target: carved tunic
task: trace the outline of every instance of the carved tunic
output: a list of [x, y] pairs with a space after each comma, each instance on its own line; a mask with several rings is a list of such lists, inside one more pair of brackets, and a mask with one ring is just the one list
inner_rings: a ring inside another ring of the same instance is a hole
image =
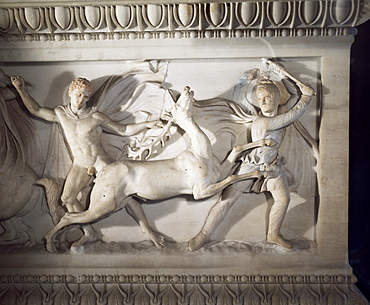
[[278, 143], [274, 146], [265, 146], [256, 148], [249, 152], [246, 152], [242, 158], [241, 157], [242, 162], [236, 174], [241, 174], [251, 172], [255, 170], [266, 171], [268, 172], [267, 176], [256, 181], [249, 187], [245, 182], [242, 181], [233, 185], [240, 190], [259, 192], [268, 191], [267, 186], [268, 181], [275, 178], [284, 180], [283, 183], [291, 184], [293, 178], [289, 170], [284, 167], [285, 162], [285, 158], [280, 154], [279, 150], [285, 135], [286, 130], [285, 128], [301, 117], [306, 109], [311, 99], [311, 97], [303, 95], [297, 103], [289, 111], [280, 113], [274, 117], [268, 117], [261, 115], [257, 116], [252, 123], [251, 130], [252, 141], [255, 141], [263, 139], [272, 139]]

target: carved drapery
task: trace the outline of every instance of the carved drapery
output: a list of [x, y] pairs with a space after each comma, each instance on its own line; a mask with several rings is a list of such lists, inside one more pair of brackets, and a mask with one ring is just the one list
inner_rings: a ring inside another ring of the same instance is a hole
[[322, 36], [345, 35], [352, 34], [350, 28], [360, 24], [367, 19], [368, 4], [364, 1], [356, 0], [328, 0], [309, 1], [259, 1], [237, 2], [158, 4], [116, 4], [90, 5], [74, 3], [70, 5], [43, 5], [39, 6], [27, 4], [11, 7], [0, 3], [0, 38], [3, 42], [34, 41], [102, 40], [137, 39], [198, 38], [255, 37]]
[[[35, 48], [47, 41], [52, 48], [53, 42], [89, 42], [113, 40], [146, 40], [247, 38], [262, 37], [283, 39], [287, 37], [317, 37], [354, 35], [355, 31], [354, 27], [366, 21], [369, 17], [369, 2], [364, 0], [294, 0], [290, 1], [256, 1], [226, 2], [218, 1], [205, 3], [168, 1], [142, 2], [107, 1], [102, 2], [54, 1], [38, 3], [32, 1], [20, 3], [4, 2], [0, 3], [0, 45], [16, 49], [19, 44], [27, 44]], [[73, 270], [66, 269], [64, 274], [47, 270], [52, 274], [18, 274], [16, 270], [12, 273], [0, 272], [0, 304], [265, 304], [367, 304], [354, 287], [355, 277], [340, 275], [189, 275], [162, 275], [154, 274], [140, 275], [118, 274], [70, 274]]]

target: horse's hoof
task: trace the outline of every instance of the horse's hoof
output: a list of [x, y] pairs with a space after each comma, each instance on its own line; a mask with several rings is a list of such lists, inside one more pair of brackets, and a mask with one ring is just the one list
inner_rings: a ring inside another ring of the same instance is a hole
[[57, 250], [55, 246], [53, 245], [55, 244], [50, 245], [48, 242], [45, 247], [46, 247], [46, 250], [51, 253], [57, 253]]
[[52, 242], [50, 238], [46, 237], [44, 237], [45, 245], [46, 250], [51, 253], [56, 253], [57, 251], [56, 246], [55, 248], [54, 242]]
[[204, 233], [200, 232], [196, 235], [196, 236], [189, 240], [188, 245], [188, 249], [191, 251], [195, 251], [201, 248], [207, 240], [207, 236]]

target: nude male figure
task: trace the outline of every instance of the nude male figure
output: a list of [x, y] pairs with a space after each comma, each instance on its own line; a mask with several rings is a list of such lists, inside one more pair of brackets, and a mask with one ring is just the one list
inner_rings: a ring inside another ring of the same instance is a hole
[[[92, 191], [90, 205], [86, 211], [77, 213], [66, 213], [52, 230], [45, 235], [46, 247], [49, 252], [55, 252], [54, 237], [60, 229], [75, 223], [90, 223], [106, 216], [118, 210], [126, 205], [126, 198], [137, 196], [150, 200], [160, 200], [184, 194], [191, 194], [196, 200], [209, 197], [217, 193], [232, 183], [246, 179], [257, 178], [265, 174], [259, 170], [240, 175], [231, 175], [223, 179], [223, 172], [230, 172], [222, 167], [231, 168], [238, 154], [231, 152], [232, 158], [220, 163], [213, 153], [210, 140], [197, 124], [193, 117], [193, 93], [189, 87], [185, 87], [181, 95], [170, 111], [170, 116], [177, 125], [189, 135], [189, 147], [174, 158], [160, 160], [138, 161], [134, 160], [115, 162], [105, 167], [96, 178], [95, 185]], [[274, 144], [273, 142], [262, 140], [236, 148], [239, 152], [257, 147]]]
[[[103, 131], [124, 136], [129, 136], [137, 134], [149, 128], [156, 127], [157, 121], [147, 121], [136, 124], [127, 125], [123, 125], [113, 121], [105, 114], [98, 112], [87, 106], [87, 103], [92, 95], [93, 91], [91, 83], [86, 79], [82, 78], [78, 78], [71, 82], [69, 90], [70, 103], [66, 106], [61, 106], [54, 108], [41, 107], [25, 90], [24, 80], [20, 77], [11, 77], [12, 83], [19, 93], [24, 104], [31, 114], [47, 121], [60, 123], [62, 127], [73, 156], [73, 164], [66, 178], [65, 183], [61, 197], [62, 202], [69, 212], [80, 212], [84, 211], [82, 204], [78, 201], [77, 197], [80, 192], [89, 182], [91, 178], [102, 170], [107, 165], [114, 161], [109, 157], [102, 144], [101, 137]], [[165, 242], [164, 237], [150, 227], [139, 203], [133, 199], [128, 202], [128, 212], [137, 221], [148, 238], [152, 240], [157, 247], [163, 247]], [[97, 234], [90, 225], [83, 225], [84, 236], [72, 246], [76, 247], [87, 242], [94, 242], [97, 238]]]

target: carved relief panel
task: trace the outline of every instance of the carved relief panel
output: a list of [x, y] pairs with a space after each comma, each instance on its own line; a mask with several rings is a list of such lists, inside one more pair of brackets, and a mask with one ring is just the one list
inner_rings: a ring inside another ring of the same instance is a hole
[[206, 304], [269, 303], [349, 303], [367, 304], [353, 284], [355, 280], [347, 261], [346, 228], [348, 141], [348, 56], [356, 25], [367, 20], [365, 1], [264, 1], [197, 3], [149, 3], [39, 4], [31, 1], [22, 6], [12, 2], [0, 5], [1, 80], [2, 136], [1, 191], [4, 214], [2, 218], [0, 297], [3, 302], [44, 304], [89, 303], [113, 304], [192, 303]]

